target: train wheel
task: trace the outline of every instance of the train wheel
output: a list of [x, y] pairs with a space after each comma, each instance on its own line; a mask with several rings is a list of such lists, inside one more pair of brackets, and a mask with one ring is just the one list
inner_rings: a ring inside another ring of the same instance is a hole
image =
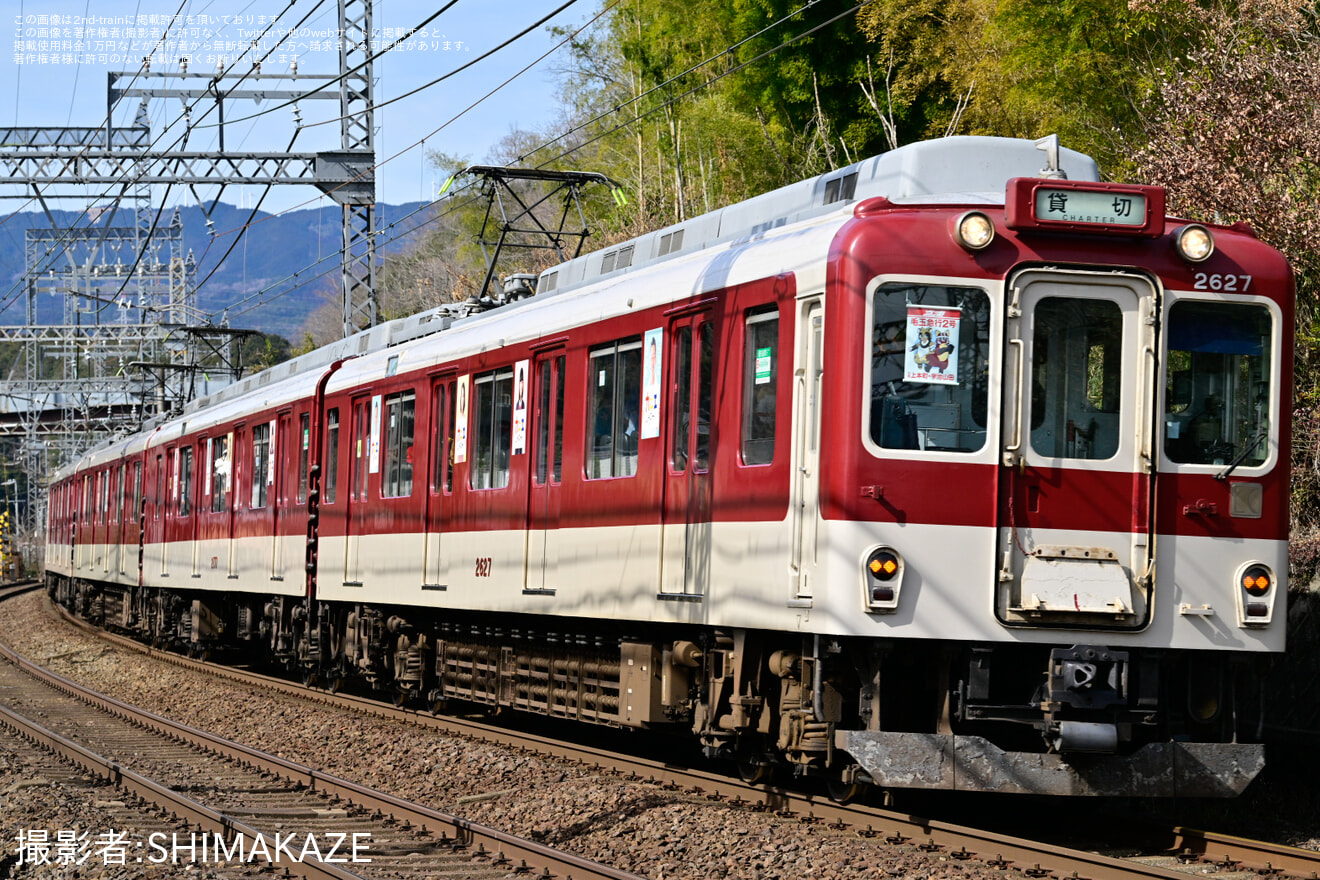
[[869, 789], [869, 785], [864, 782], [849, 782], [837, 776], [826, 780], [826, 788], [828, 797], [833, 801], [840, 804], [846, 804], [863, 798]]
[[343, 686], [343, 677], [341, 673], [332, 673], [327, 683], [327, 690], [332, 694], [338, 694], [341, 690]]
[[319, 675], [317, 670], [312, 667], [304, 667], [302, 671], [301, 680], [303, 685], [307, 687], [315, 687], [319, 681]]
[[447, 706], [447, 701], [441, 696], [437, 692], [433, 691], [427, 698], [427, 708], [432, 715], [439, 715], [443, 713]]
[[393, 705], [397, 708], [403, 708], [409, 702], [412, 695], [411, 691], [402, 687], [393, 687], [392, 699]]
[[753, 785], [762, 783], [769, 779], [772, 769], [770, 765], [758, 759], [748, 756], [739, 758], [736, 762], [739, 776], [745, 783]]

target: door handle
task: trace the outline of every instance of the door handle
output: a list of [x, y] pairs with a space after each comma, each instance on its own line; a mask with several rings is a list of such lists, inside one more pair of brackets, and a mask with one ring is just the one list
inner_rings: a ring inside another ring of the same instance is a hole
[[1006, 466], [1012, 466], [1022, 445], [1022, 409], [1024, 397], [1023, 388], [1025, 349], [1023, 340], [1015, 338], [1009, 340], [1009, 345], [1016, 348], [1017, 359], [1014, 386], [1014, 401], [1013, 428], [1011, 434], [1012, 442], [1005, 446], [1004, 462]]

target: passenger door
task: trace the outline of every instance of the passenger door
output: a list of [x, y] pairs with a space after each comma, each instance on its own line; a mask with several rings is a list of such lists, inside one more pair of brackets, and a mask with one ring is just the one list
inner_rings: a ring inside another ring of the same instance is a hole
[[284, 580], [283, 548], [284, 542], [280, 534], [283, 510], [288, 503], [288, 458], [291, 417], [290, 412], [282, 412], [271, 425], [274, 435], [270, 439], [271, 460], [269, 465], [271, 474], [270, 511], [269, 525], [272, 537], [270, 579], [274, 581]]
[[530, 429], [532, 459], [527, 522], [527, 571], [525, 589], [530, 591], [553, 590], [556, 586], [559, 543], [554, 534], [559, 524], [563, 454], [564, 388], [565, 355], [561, 352], [539, 354], [534, 362], [532, 395], [533, 405]]
[[667, 409], [665, 496], [662, 511], [661, 594], [688, 596], [705, 596], [710, 581], [712, 556], [711, 515], [711, 472], [715, 443], [712, 409], [714, 402], [715, 328], [709, 311], [674, 318], [669, 326], [669, 405]]
[[453, 375], [432, 379], [431, 392], [431, 417], [432, 439], [428, 468], [425, 520], [425, 548], [423, 580], [423, 589], [445, 589], [448, 583], [448, 570], [444, 560], [442, 542], [444, 507], [452, 485]]
[[999, 576], [996, 613], [1005, 624], [1137, 629], [1149, 622], [1150, 575], [1153, 564], [1149, 509], [1154, 477], [1152, 443], [1154, 415], [1157, 291], [1145, 277], [1044, 269], [1024, 271], [1010, 281], [1004, 375], [1004, 408], [999, 515]]
[[365, 395], [352, 400], [349, 484], [344, 576], [344, 585], [362, 585], [359, 555], [360, 537], [367, 525], [368, 506], [368, 482], [370, 454], [370, 438], [371, 398]]

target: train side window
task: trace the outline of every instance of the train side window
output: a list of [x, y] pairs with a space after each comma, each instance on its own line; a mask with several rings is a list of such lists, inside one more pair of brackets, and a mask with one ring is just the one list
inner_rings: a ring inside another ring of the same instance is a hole
[[560, 482], [562, 475], [565, 384], [566, 356], [561, 355], [556, 359], [554, 387], [553, 391], [555, 419], [552, 460], [551, 467], [551, 480], [556, 483]]
[[538, 363], [535, 412], [536, 425], [535, 450], [535, 481], [537, 485], [544, 485], [548, 482], [559, 484], [562, 475], [564, 400], [564, 372], [567, 356], [560, 355]]
[[166, 500], [166, 469], [163, 456], [158, 454], [155, 458], [156, 478], [156, 487], [153, 507], [154, 519], [160, 521]]
[[1269, 310], [1262, 305], [1189, 300], [1181, 300], [1170, 307], [1166, 338], [1168, 350], [1163, 426], [1165, 455], [1176, 463], [1222, 465], [1235, 461], [1246, 468], [1263, 464], [1269, 456], [1268, 440], [1271, 415], [1270, 391], [1273, 356], [1271, 349], [1273, 324]]
[[364, 397], [353, 402], [352, 435], [350, 458], [350, 499], [355, 500], [366, 500], [369, 474], [368, 458], [369, 452], [369, 427], [368, 420], [369, 400]]
[[191, 446], [186, 446], [179, 449], [179, 472], [178, 505], [177, 510], [179, 517], [191, 515], [192, 505], [192, 478], [193, 450]]
[[697, 432], [695, 440], [694, 470], [699, 471], [708, 471], [712, 450], [711, 437], [714, 400], [714, 324], [707, 321], [701, 324], [699, 332], [700, 348], [699, 352]]
[[777, 399], [779, 318], [777, 312], [763, 312], [747, 316], [745, 329], [743, 410], [741, 451], [744, 465], [770, 464], [774, 455]]
[[108, 473], [110, 483], [109, 488], [108, 521], [113, 522], [119, 522], [119, 512], [122, 508], [122, 498], [120, 494], [120, 474], [121, 468], [111, 468]]
[[673, 394], [671, 404], [671, 442], [670, 459], [671, 469], [676, 473], [684, 473], [687, 468], [690, 447], [689, 418], [691, 399], [692, 332], [690, 324], [676, 328], [674, 338], [675, 359], [673, 369], [674, 373]]
[[339, 411], [337, 407], [329, 410], [326, 415], [325, 442], [323, 453], [322, 504], [334, 504], [336, 499], [339, 450]]
[[382, 492], [382, 497], [405, 497], [412, 495], [413, 479], [413, 453], [415, 410], [415, 395], [412, 391], [388, 396], [385, 400], [385, 470]]
[[116, 481], [118, 489], [114, 506], [116, 513], [116, 520], [122, 522], [126, 522], [130, 520], [129, 512], [126, 507], [127, 486], [127, 482], [126, 478], [127, 474], [126, 466], [122, 464], [117, 469]]
[[299, 446], [298, 461], [298, 480], [296, 490], [296, 502], [302, 504], [307, 501], [310, 439], [310, 413], [302, 413], [299, 418], [299, 429], [297, 442]]
[[132, 510], [134, 522], [141, 516], [142, 494], [143, 489], [142, 480], [142, 461], [135, 461], [133, 465], [133, 501]]
[[223, 512], [227, 509], [231, 470], [227, 437], [217, 437], [210, 440], [211, 470], [211, 512]]
[[429, 489], [432, 494], [450, 493], [452, 484], [453, 456], [452, 458], [454, 421], [452, 384], [444, 382], [435, 382], [432, 391], [432, 431], [433, 439], [431, 483]]
[[893, 282], [879, 285], [874, 291], [870, 341], [870, 404], [867, 428], [872, 443], [881, 448], [936, 451], [966, 454], [978, 452], [985, 447], [989, 381], [990, 307], [988, 295], [981, 289]]
[[508, 485], [512, 438], [513, 386], [513, 374], [510, 369], [483, 374], [475, 379], [473, 392], [474, 452], [470, 460], [471, 489], [501, 488]]
[[169, 485], [167, 497], [162, 502], [162, 506], [166, 509], [164, 514], [167, 519], [172, 515], [177, 515], [177, 510], [179, 486], [179, 459], [177, 449], [171, 447], [166, 454]]
[[269, 459], [270, 441], [270, 424], [264, 423], [253, 426], [251, 447], [252, 453], [251, 482], [250, 509], [264, 508], [267, 504], [268, 498]]
[[640, 339], [632, 339], [594, 350], [590, 353], [589, 376], [591, 384], [586, 455], [588, 479], [634, 476], [637, 470], [642, 368], [642, 344]]

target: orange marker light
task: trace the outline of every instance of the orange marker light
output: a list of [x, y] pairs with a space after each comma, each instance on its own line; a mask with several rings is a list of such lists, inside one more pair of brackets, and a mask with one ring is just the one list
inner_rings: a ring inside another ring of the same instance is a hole
[[1272, 579], [1267, 570], [1260, 566], [1254, 566], [1245, 572], [1242, 578], [1242, 586], [1250, 595], [1259, 596], [1266, 594], [1272, 588]]

